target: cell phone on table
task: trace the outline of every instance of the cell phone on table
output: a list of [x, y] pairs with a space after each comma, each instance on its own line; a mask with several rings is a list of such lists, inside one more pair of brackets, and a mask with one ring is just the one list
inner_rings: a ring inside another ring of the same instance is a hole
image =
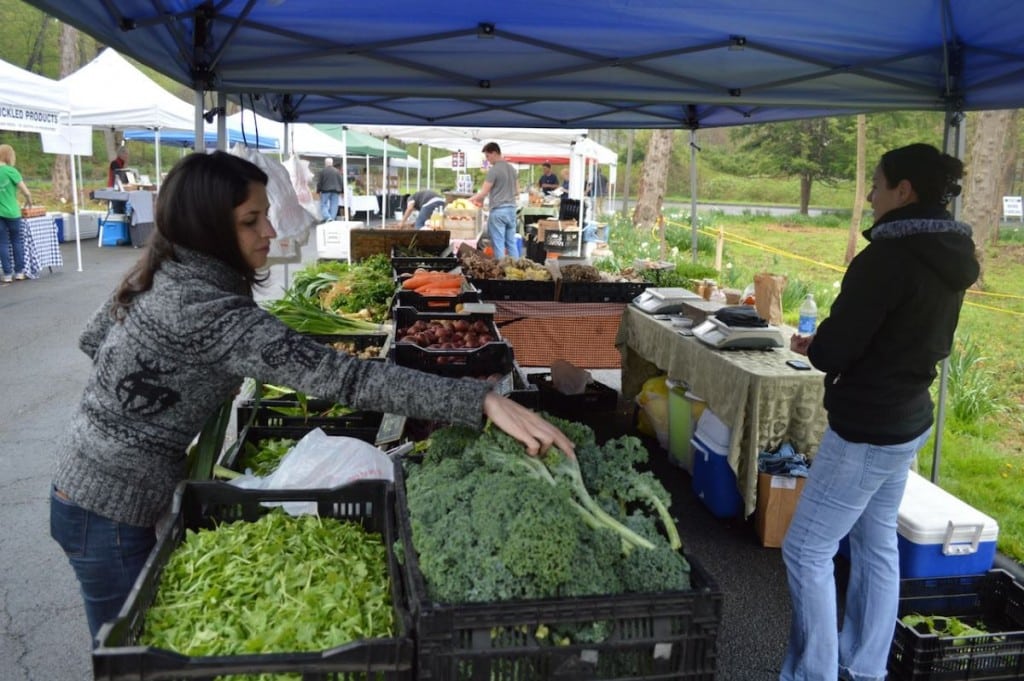
[[786, 365], [796, 370], [810, 370], [811, 366], [806, 362], [801, 360], [795, 359], [791, 359], [786, 361]]

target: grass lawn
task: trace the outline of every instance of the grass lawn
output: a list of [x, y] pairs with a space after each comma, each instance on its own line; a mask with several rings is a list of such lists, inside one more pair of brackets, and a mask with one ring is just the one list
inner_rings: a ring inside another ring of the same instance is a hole
[[[1009, 239], [987, 249], [982, 290], [969, 292], [960, 319], [951, 365], [945, 424], [937, 457], [939, 485], [995, 519], [999, 525], [998, 550], [1024, 563], [1024, 412], [1024, 295], [1019, 284], [1024, 280], [1024, 242]], [[830, 215], [822, 218], [701, 215], [698, 263], [710, 267], [714, 262], [715, 234], [722, 229], [725, 239], [719, 283], [742, 290], [757, 272], [768, 271], [789, 277], [783, 302], [785, 323], [795, 325], [797, 310], [805, 292], [815, 292], [820, 318], [826, 317], [841, 280], [849, 219]], [[613, 218], [610, 246], [620, 264], [630, 264], [636, 258], [662, 258], [659, 234], [656, 230], [637, 230]], [[684, 263], [691, 262], [689, 215], [667, 215], [665, 257]], [[934, 451], [934, 436], [919, 456], [919, 470], [926, 476], [931, 474]], [[867, 243], [858, 234], [857, 250]], [[932, 391], [938, 395], [938, 380]]]

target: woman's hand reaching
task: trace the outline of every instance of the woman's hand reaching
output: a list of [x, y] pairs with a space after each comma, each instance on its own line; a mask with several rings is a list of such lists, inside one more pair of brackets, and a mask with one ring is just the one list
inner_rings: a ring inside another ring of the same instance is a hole
[[497, 427], [524, 444], [529, 454], [535, 456], [553, 446], [570, 456], [574, 456], [574, 444], [560, 430], [533, 411], [495, 392], [491, 392], [486, 395], [484, 402], [484, 413]]

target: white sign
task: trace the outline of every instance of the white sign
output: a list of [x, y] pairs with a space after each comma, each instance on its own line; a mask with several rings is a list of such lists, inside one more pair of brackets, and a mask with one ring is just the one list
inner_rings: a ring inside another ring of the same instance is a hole
[[61, 125], [54, 132], [41, 132], [40, 136], [44, 153], [86, 156], [92, 156], [93, 152], [92, 141], [92, 126], [65, 126]]
[[1022, 206], [1022, 196], [1003, 196], [1003, 218], [1016, 217], [1024, 220], [1024, 206]]
[[58, 125], [59, 113], [43, 109], [39, 109], [0, 102], [0, 129], [30, 131], [37, 132], [57, 130]]

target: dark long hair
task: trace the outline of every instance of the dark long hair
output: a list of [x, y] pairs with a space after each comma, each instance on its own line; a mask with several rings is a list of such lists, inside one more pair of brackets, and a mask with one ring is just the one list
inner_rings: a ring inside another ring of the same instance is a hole
[[880, 165], [889, 187], [893, 188], [904, 179], [909, 181], [916, 193], [920, 204], [931, 207], [937, 206], [945, 208], [950, 201], [961, 193], [961, 186], [957, 183], [964, 176], [964, 165], [959, 159], [941, 152], [932, 146], [922, 142], [887, 151], [881, 158]]
[[174, 259], [174, 247], [179, 246], [217, 258], [236, 270], [251, 286], [261, 281], [256, 271], [246, 262], [238, 246], [233, 210], [249, 197], [251, 183], [268, 184], [268, 177], [260, 168], [246, 160], [222, 151], [210, 153], [193, 153], [180, 160], [167, 175], [157, 198], [155, 215], [156, 227], [141, 258], [124, 277], [114, 297], [114, 315], [122, 318], [135, 296], [151, 288], [154, 275], [164, 261]]

